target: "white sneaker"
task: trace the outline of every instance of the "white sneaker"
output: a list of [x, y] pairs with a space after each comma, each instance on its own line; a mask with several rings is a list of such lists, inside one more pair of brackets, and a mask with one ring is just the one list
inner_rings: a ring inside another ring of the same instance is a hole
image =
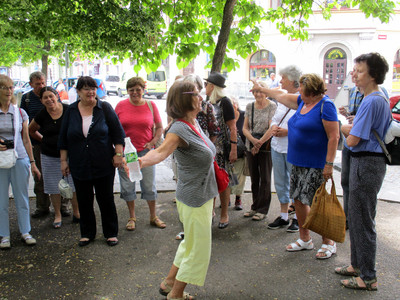
[[5, 250], [5, 249], [9, 249], [11, 248], [10, 241], [10, 237], [3, 237], [1, 240], [0, 245], [0, 249]]
[[36, 244], [36, 240], [28, 233], [27, 234], [23, 234], [21, 237], [22, 241], [24, 241], [27, 245], [31, 246]]

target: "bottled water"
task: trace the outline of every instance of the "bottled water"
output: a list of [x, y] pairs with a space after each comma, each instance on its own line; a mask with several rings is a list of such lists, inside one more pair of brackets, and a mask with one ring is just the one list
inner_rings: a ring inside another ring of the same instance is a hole
[[139, 164], [137, 152], [129, 137], [125, 137], [125, 146], [124, 153], [126, 161], [127, 164], [125, 168], [124, 168], [131, 182], [140, 181], [142, 178], [142, 174], [140, 170], [140, 166]]

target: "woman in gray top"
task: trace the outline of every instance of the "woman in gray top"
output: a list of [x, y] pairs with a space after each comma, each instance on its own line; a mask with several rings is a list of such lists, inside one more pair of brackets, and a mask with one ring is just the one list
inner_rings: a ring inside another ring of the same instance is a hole
[[177, 183], [176, 198], [177, 207], [180, 219], [183, 224], [185, 235], [185, 239], [180, 243], [172, 266], [166, 278], [160, 285], [160, 293], [170, 299], [194, 299], [184, 292], [187, 283], [203, 286], [211, 255], [211, 227], [213, 203], [212, 199], [219, 194], [215, 178], [213, 163], [216, 150], [209, 138], [205, 135], [196, 119], [197, 114], [201, 111], [201, 99], [198, 95], [198, 90], [192, 82], [177, 81], [169, 90], [167, 100], [167, 113], [174, 120], [162, 145], [139, 159], [141, 168], [159, 163], [173, 153], [177, 161], [179, 178]]

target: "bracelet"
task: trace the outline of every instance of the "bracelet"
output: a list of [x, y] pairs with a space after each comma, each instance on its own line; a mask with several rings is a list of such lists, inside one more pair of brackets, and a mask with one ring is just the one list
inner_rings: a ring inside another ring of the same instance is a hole
[[331, 166], [333, 166], [333, 162], [329, 162], [327, 160], [325, 164]]
[[31, 160], [30, 162], [31, 164], [36, 162], [34, 161], [36, 160]]
[[122, 157], [122, 153], [115, 153], [116, 156], [121, 157]]
[[237, 141], [234, 141], [230, 140], [230, 143], [233, 144], [237, 144]]

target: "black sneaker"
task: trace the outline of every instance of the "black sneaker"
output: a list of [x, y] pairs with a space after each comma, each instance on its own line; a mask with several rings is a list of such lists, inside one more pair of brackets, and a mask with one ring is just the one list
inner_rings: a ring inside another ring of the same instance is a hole
[[290, 205], [288, 210], [288, 214], [290, 215], [295, 214], [295, 206], [294, 205]]
[[291, 225], [287, 228], [287, 232], [289, 232], [294, 233], [299, 231], [299, 228], [297, 219], [292, 219], [292, 221]]
[[289, 225], [289, 221], [287, 221], [283, 220], [281, 216], [277, 217], [279, 218], [276, 218], [274, 222], [269, 224], [268, 223], [268, 228], [271, 229], [278, 229], [285, 226]]

